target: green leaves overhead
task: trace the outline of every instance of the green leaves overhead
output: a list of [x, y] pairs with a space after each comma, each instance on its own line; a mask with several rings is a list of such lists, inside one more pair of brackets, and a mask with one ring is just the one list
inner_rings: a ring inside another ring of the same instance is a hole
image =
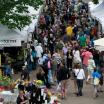
[[98, 4], [99, 2], [99, 0], [93, 0], [94, 4]]
[[43, 4], [43, 0], [0, 0], [0, 23], [6, 25], [10, 28], [17, 28], [21, 30], [21, 29], [27, 25], [29, 25], [29, 24], [31, 21], [32, 16], [28, 15], [29, 12], [28, 9], [29, 6], [33, 7], [34, 9], [38, 9], [39, 5], [42, 5]]

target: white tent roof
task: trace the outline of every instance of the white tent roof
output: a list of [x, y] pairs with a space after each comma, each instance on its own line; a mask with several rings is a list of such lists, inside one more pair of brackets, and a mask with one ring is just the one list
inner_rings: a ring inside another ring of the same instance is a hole
[[94, 9], [97, 8], [103, 1], [104, 0], [99, 0], [99, 3], [98, 4], [94, 4], [91, 0], [88, 4], [89, 4], [90, 11], [96, 10]]
[[102, 29], [104, 33], [104, 1], [102, 0], [98, 3], [100, 4], [94, 5], [96, 4], [92, 4], [94, 3], [92, 2], [89, 3], [89, 7], [91, 12], [92, 17], [93, 17], [99, 21], [102, 25]]
[[3, 39], [17, 39], [24, 40], [24, 36], [23, 36], [21, 31], [12, 29], [10, 29], [6, 26], [2, 25], [0, 25], [0, 40]]
[[104, 38], [102, 38], [94, 41], [95, 49], [96, 49], [100, 51], [104, 51]]
[[7, 28], [9, 27], [2, 25], [0, 25], [0, 47], [7, 47], [11, 46], [9, 47], [14, 46], [12, 47], [17, 46], [21, 46], [21, 41], [24, 41], [25, 40], [25, 36], [22, 35], [22, 32], [16, 30], [10, 29]]
[[97, 12], [103, 8], [104, 8], [104, 1], [102, 0], [99, 2], [100, 3], [96, 5], [95, 3], [94, 6], [95, 4], [95, 8], [91, 11], [93, 12]]
[[[21, 31], [17, 29], [8, 29], [8, 27], [0, 24], [0, 47], [6, 47], [17, 46], [21, 46], [21, 41], [25, 41], [26, 43], [28, 36], [28, 34], [34, 31], [35, 26], [37, 25], [39, 16], [42, 8], [44, 6], [40, 6], [38, 10], [34, 10], [34, 8], [30, 7], [28, 8], [30, 12], [29, 11], [29, 15], [34, 17], [34, 19], [32, 19], [32, 21], [29, 26], [27, 26], [23, 29], [21, 30], [23, 31]], [[15, 43], [11, 40], [16, 40], [16, 42]]]
[[102, 39], [95, 40], [94, 43], [95, 46], [104, 46], [104, 38], [100, 38]]
[[30, 33], [34, 31], [35, 26], [37, 26], [39, 16], [42, 10], [43, 6], [40, 6], [39, 9], [35, 10], [34, 9], [33, 7], [29, 7], [29, 9], [30, 13], [28, 13], [34, 17], [34, 19], [32, 19], [32, 21], [30, 25], [25, 27], [24, 30], [27, 30], [28, 33]]

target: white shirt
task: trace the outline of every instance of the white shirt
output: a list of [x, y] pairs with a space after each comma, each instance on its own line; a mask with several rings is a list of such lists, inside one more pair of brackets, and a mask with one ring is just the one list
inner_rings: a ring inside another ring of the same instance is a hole
[[39, 66], [40, 65], [43, 65], [43, 58], [41, 56], [38, 61]]
[[35, 49], [37, 53], [37, 57], [41, 58], [40, 57], [42, 56], [43, 50], [41, 46], [36, 46]]
[[73, 50], [73, 57], [74, 55], [73, 60], [78, 60], [76, 61], [81, 62], [81, 59], [79, 50], [75, 50], [77, 51]]
[[77, 76], [77, 79], [85, 79], [85, 76], [84, 69], [76, 69], [74, 70], [75, 74], [76, 78]]

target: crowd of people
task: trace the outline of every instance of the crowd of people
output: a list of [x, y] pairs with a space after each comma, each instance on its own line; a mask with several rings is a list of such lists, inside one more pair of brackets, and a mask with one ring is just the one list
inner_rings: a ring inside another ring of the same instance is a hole
[[[52, 84], [56, 81], [62, 88], [62, 98], [66, 97], [68, 80], [71, 76], [72, 77], [74, 78], [75, 86], [75, 92], [77, 96], [81, 96], [83, 95], [82, 91], [83, 87], [83, 82], [85, 79], [86, 83], [94, 84], [94, 97], [97, 97], [98, 93], [98, 86], [100, 83], [100, 91], [102, 91], [103, 79], [103, 69], [104, 65], [100, 63], [104, 63], [100, 60], [100, 55], [99, 51], [95, 50], [94, 47], [94, 40], [98, 38], [99, 37], [98, 30], [98, 25], [97, 21], [93, 20], [93, 19], [90, 15], [89, 11], [88, 4], [80, 0], [76, 1], [72, 0], [51, 0], [50, 2], [46, 2], [43, 12], [40, 17], [39, 21], [38, 34], [36, 35], [35, 33], [33, 34], [35, 39], [31, 44], [31, 49], [29, 52], [29, 56], [27, 59], [27, 68], [29, 72], [34, 69], [35, 69], [40, 66], [41, 70], [42, 71], [39, 70], [37, 77], [38, 79], [43, 81], [45, 85], [49, 88], [51, 88]], [[77, 84], [78, 90], [77, 92], [76, 86]]]
[[[50, 89], [55, 83], [59, 88], [60, 86], [61, 95], [62, 99], [67, 98], [67, 86], [69, 83], [69, 79], [73, 79], [74, 83], [75, 90], [75, 94], [78, 96], [83, 96], [83, 87], [84, 81], [88, 84], [92, 84], [92, 85], [94, 89], [94, 98], [98, 97], [98, 92], [103, 92], [102, 85], [103, 87], [103, 76], [104, 68], [103, 61], [100, 60], [100, 55], [99, 51], [95, 50], [94, 47], [94, 40], [98, 38], [99, 37], [98, 30], [98, 24], [90, 15], [89, 11], [88, 4], [83, 2], [82, 0], [50, 0], [50, 2], [46, 2], [43, 12], [40, 16], [38, 29], [37, 30], [37, 35], [35, 30], [34, 34], [33, 32], [33, 37], [34, 37], [31, 43], [30, 47], [25, 64], [26, 65], [26, 69], [22, 73], [21, 78], [26, 79], [30, 80], [29, 75], [30, 74], [32, 70], [36, 70], [36, 76], [38, 80], [42, 80], [43, 81], [45, 86]], [[25, 104], [25, 102], [21, 103], [17, 103], [20, 104]], [[24, 92], [20, 92], [20, 94], [23, 93]], [[34, 104], [36, 103], [31, 103]]]

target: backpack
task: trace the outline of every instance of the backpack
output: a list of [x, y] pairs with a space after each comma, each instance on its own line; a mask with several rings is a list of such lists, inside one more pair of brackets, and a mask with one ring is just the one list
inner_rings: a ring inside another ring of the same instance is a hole
[[48, 68], [48, 63], [49, 59], [47, 57], [43, 63], [43, 65], [47, 70]]

